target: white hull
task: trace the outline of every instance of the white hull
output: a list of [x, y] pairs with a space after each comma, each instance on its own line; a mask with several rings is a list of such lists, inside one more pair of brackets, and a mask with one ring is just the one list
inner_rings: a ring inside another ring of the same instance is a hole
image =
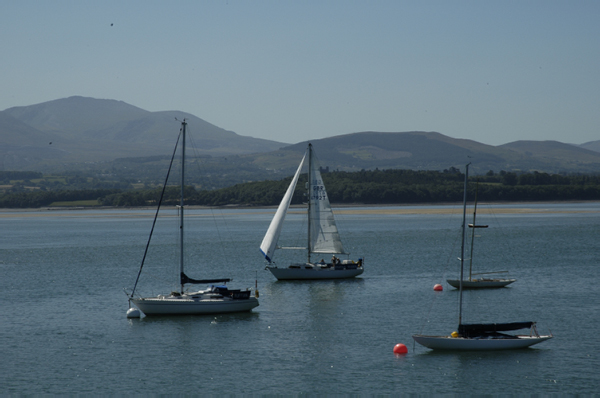
[[336, 269], [333, 267], [320, 267], [316, 266], [304, 265], [299, 267], [287, 268], [282, 268], [267, 266], [267, 267], [278, 280], [307, 280], [330, 279], [343, 279], [356, 277], [364, 272], [363, 266], [352, 269]]
[[431, 349], [440, 350], [459, 350], [463, 351], [474, 350], [505, 350], [526, 348], [552, 338], [552, 336], [536, 336], [520, 335], [515, 338], [494, 339], [492, 338], [485, 339], [467, 338], [458, 337], [454, 338], [450, 336], [435, 336], [413, 335], [413, 339], [419, 344]]
[[[542, 342], [551, 338], [552, 335], [541, 336], [537, 333], [535, 322], [521, 322], [474, 324], [461, 324], [463, 289], [480, 288], [503, 287], [515, 281], [514, 279], [481, 278], [476, 280], [470, 278], [466, 280], [446, 280], [449, 284], [459, 289], [459, 301], [458, 332], [454, 332], [452, 336], [438, 336], [416, 335], [412, 336], [415, 342], [428, 348], [438, 350], [477, 351], [522, 349]], [[461, 269], [460, 275], [462, 279], [464, 267], [464, 257], [466, 221], [466, 207], [467, 189], [469, 162], [465, 169], [462, 228], [462, 240], [460, 257]], [[510, 335], [501, 332], [525, 329], [530, 328], [530, 335]], [[472, 225], [475, 229], [475, 212]]]
[[[146, 256], [163, 197], [161, 196], [144, 255], [137, 278], [129, 299], [138, 309], [146, 315], [192, 315], [226, 313], [248, 311], [259, 305], [257, 298], [251, 297], [249, 288], [244, 291], [238, 290], [229, 290], [225, 285], [219, 286], [211, 285], [210, 289], [193, 292], [184, 292], [184, 285], [205, 283], [209, 284], [227, 282], [231, 279], [212, 279], [202, 280], [189, 278], [184, 271], [184, 213], [185, 205], [184, 201], [185, 173], [186, 123], [185, 118], [181, 123], [180, 137], [181, 141], [181, 192], [178, 212], [179, 216], [179, 248], [180, 252], [179, 263], [179, 283], [181, 287], [181, 292], [173, 292], [169, 295], [159, 295], [155, 297], [133, 298]], [[128, 312], [128, 317], [140, 316], [130, 308]], [[164, 194], [171, 167], [162, 190]], [[176, 155], [174, 151], [171, 163]], [[176, 148], [180, 141], [178, 137]]]
[[189, 297], [158, 296], [153, 298], [144, 298], [130, 299], [146, 316], [157, 315], [194, 315], [241, 312], [245, 311], [249, 311], [259, 305], [258, 300], [253, 297], [247, 299], [215, 298], [200, 298], [196, 299]]
[[316, 264], [310, 263], [311, 254], [317, 255], [330, 254], [348, 254], [344, 250], [329, 199], [327, 195], [316, 156], [314, 156], [311, 144], [309, 142], [307, 150], [272, 220], [260, 246], [260, 250], [269, 264], [273, 264], [273, 257], [276, 249], [283, 249], [278, 244], [280, 233], [305, 161], [308, 160], [308, 196], [307, 211], [308, 225], [306, 247], [287, 247], [287, 249], [304, 249], [307, 253], [307, 263], [293, 264], [286, 268], [281, 268], [271, 265], [266, 266], [278, 280], [309, 280], [332, 279], [344, 279], [356, 277], [364, 272], [362, 258], [356, 263], [349, 260], [339, 261], [333, 258], [330, 264], [325, 264], [324, 260]]
[[[516, 279], [474, 279], [472, 280], [463, 280], [462, 285], [464, 290], [465, 289], [490, 288], [501, 288], [506, 286], [516, 281]], [[460, 285], [460, 280], [450, 280], [450, 279], [446, 281], [453, 287], [458, 289]]]

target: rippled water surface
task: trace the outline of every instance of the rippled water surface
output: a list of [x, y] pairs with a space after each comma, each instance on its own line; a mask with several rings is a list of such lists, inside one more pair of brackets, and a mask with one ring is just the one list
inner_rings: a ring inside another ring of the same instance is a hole
[[[215, 393], [361, 393], [384, 394], [413, 393], [540, 393], [597, 393], [600, 383], [599, 373], [600, 287], [600, 203], [481, 206], [477, 222], [491, 225], [477, 234], [473, 267], [479, 271], [508, 270], [517, 282], [505, 289], [465, 292], [464, 322], [537, 321], [540, 332], [553, 332], [554, 338], [533, 348], [503, 352], [439, 353], [412, 344], [412, 333], [448, 334], [457, 328], [458, 292], [443, 282], [458, 275], [460, 208], [449, 206], [342, 208], [335, 211], [346, 250], [365, 259], [366, 273], [353, 280], [302, 282], [277, 282], [267, 270], [258, 249], [275, 209], [189, 210], [186, 237], [186, 272], [193, 278], [233, 277], [232, 288], [254, 287], [257, 279], [261, 305], [249, 313], [213, 316], [193, 316], [126, 319], [127, 298], [122, 289], [133, 287], [155, 212], [150, 210], [0, 211], [1, 322], [0, 327], [0, 394], [74, 393]], [[167, 293], [176, 287], [178, 230], [175, 212], [160, 216], [138, 289], [144, 294]], [[289, 226], [282, 235], [283, 246], [303, 246], [304, 240], [295, 236], [307, 228], [298, 210], [288, 216]], [[306, 259], [302, 252], [278, 252], [275, 259], [281, 265]], [[396, 343], [405, 343], [410, 351], [401, 357], [392, 353]], [[433, 292], [435, 283], [444, 283], [444, 292]]]

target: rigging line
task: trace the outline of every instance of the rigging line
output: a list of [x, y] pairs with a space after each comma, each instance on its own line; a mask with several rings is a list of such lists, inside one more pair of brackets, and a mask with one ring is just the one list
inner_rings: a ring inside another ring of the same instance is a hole
[[[458, 244], [461, 240], [462, 227], [459, 227], [457, 232], [453, 232], [452, 235], [454, 236], [451, 247], [445, 260], [445, 267], [444, 265], [442, 280], [445, 281], [447, 277], [448, 269], [450, 266], [451, 259], [455, 258], [455, 254], [457, 250]], [[455, 209], [456, 210], [460, 208], [458, 206], [452, 205], [454, 206], [449, 207], [450, 212], [442, 217], [444, 221], [444, 226], [449, 225], [454, 225], [457, 221]], [[437, 295], [434, 295], [434, 297], [431, 301], [430, 307], [424, 320], [421, 326], [419, 334], [423, 334], [423, 330], [424, 330], [428, 321], [429, 321], [431, 312], [438, 299]], [[455, 231], [454, 226], [450, 230]], [[462, 206], [461, 204], [460, 209], [462, 212]]]
[[[500, 249], [503, 254], [504, 255], [500, 258], [507, 263], [517, 264], [516, 257], [513, 250], [510, 250], [511, 245], [506, 243], [511, 241], [511, 238], [515, 240], [515, 236], [514, 232], [510, 232], [511, 230], [507, 233], [504, 224], [500, 220], [497, 213], [494, 211], [494, 207], [490, 204], [484, 204], [484, 205], [492, 219], [495, 226], [494, 231], [496, 231], [500, 239], [497, 239], [497, 241], [505, 242], [500, 247]], [[531, 294], [531, 297], [534, 297], [530, 284], [526, 284], [528, 289]], [[509, 269], [507, 272], [508, 273], [507, 278], [511, 277]], [[510, 248], [507, 251], [506, 247]]]
[[[192, 176], [190, 177], [188, 172], [188, 180], [196, 180], [196, 184], [201, 191], [202, 189], [207, 190], [202, 185], [202, 180], [203, 180], [201, 164], [202, 160], [198, 147], [194, 139], [194, 135], [193, 135], [188, 126], [187, 133], [187, 137], [190, 145], [189, 146], [193, 152], [193, 156], [195, 161], [193, 163], [197, 171], [197, 177]], [[191, 181], [190, 183], [195, 190], [197, 188]], [[207, 156], [210, 157], [210, 155]], [[208, 179], [205, 180], [208, 181]]]
[[[460, 239], [460, 233], [456, 235], [452, 247], [448, 256], [446, 260], [446, 265], [444, 269], [443, 275], [446, 275], [447, 269], [450, 263], [450, 259], [454, 257], [454, 254], [456, 249], [457, 243]], [[431, 301], [427, 314], [421, 326], [419, 334], [423, 334], [423, 331], [427, 323], [430, 318], [431, 310], [432, 312], [433, 307], [438, 299], [438, 295], [434, 295], [434, 297]], [[443, 281], [447, 277], [443, 276]]]
[[[196, 160], [194, 164], [197, 170], [199, 178], [201, 178], [202, 174], [201, 162], [199, 150], [192, 135], [188, 129], [188, 137]], [[222, 253], [222, 258], [226, 258], [226, 250], [224, 244], [225, 239], [222, 235], [217, 220], [217, 216], [215, 213], [213, 206], [209, 206], [219, 241], [220, 245], [220, 249]], [[233, 239], [224, 215], [221, 208], [220, 215], [221, 215], [220, 219], [222, 219], [225, 224], [225, 228], [228, 233], [228, 242], [233, 245], [234, 241]], [[202, 188], [200, 184], [201, 190]]]
[[200, 154], [197, 146], [193, 137], [193, 134], [191, 134], [189, 128], [187, 131], [187, 136], [189, 140], [191, 149], [192, 149], [194, 153], [194, 157], [196, 161], [194, 163], [197, 169], [199, 178], [201, 177], [201, 174], [202, 170], [200, 167]]
[[[497, 226], [495, 229], [498, 233], [501, 239], [499, 240], [504, 242], [504, 247], [508, 247], [508, 250], [503, 250], [502, 252], [507, 254], [505, 262], [509, 263], [510, 262], [514, 265], [524, 261], [520, 257], [518, 262], [517, 260], [514, 251], [510, 250], [511, 246], [511, 240], [519, 240], [519, 237], [514, 233], [515, 228], [510, 226], [506, 227], [504, 223], [501, 223], [500, 219], [491, 204], [488, 204], [487, 207], [491, 216], [492, 216], [494, 222]], [[521, 276], [519, 278], [520, 282], [525, 285], [526, 296], [530, 303], [539, 304], [539, 300], [536, 301], [536, 296], [532, 288], [532, 284], [524, 281], [522, 276], [523, 272], [521, 272]], [[537, 314], [541, 313], [540, 306], [536, 304]], [[508, 277], [511, 277], [510, 272]]]
[[[229, 226], [228, 220], [223, 211], [223, 208], [219, 208], [219, 212], [221, 216], [221, 218], [225, 226], [226, 235], [226, 239], [233, 247], [235, 243], [235, 241], [233, 238], [234, 235]], [[223, 242], [223, 240], [220, 241]]]
[[434, 299], [432, 300], [428, 311], [424, 321], [423, 321], [419, 334], [423, 334], [423, 331], [430, 318], [430, 315], [434, 305], [435, 304], [437, 299], [438, 299], [438, 295], [434, 295]]
[[[497, 232], [501, 239], [505, 242], [510, 242], [509, 237], [514, 237], [514, 233], [506, 233], [506, 230], [504, 226], [500, 221], [492, 205], [490, 204], [484, 204], [484, 205], [488, 211], [492, 218], [495, 226], [494, 230]], [[503, 252], [509, 254], [509, 260], [512, 260], [513, 264], [516, 264], [514, 253], [510, 250], [504, 250]]]
[[[294, 236], [293, 242], [295, 247], [302, 247], [306, 246], [309, 251], [310, 249], [306, 241], [306, 232], [308, 228], [308, 223], [309, 219], [308, 214], [308, 203], [310, 200], [310, 196], [306, 189], [309, 185], [308, 176], [308, 170], [307, 173], [301, 173], [294, 191], [287, 214], [294, 213], [293, 206], [293, 199], [299, 190], [301, 193], [301, 203], [296, 206], [296, 213], [298, 213], [301, 221], [297, 227], [297, 231]], [[303, 189], [301, 183], [305, 184]]]
[[167, 173], [157, 208], [148, 240], [137, 277], [130, 297], [133, 298], [141, 273], [148, 251], [150, 243], [153, 233], [158, 216], [161, 204], [164, 197], [165, 192], [168, 180], [173, 163], [177, 150], [179, 139], [181, 138], [183, 130], [183, 125], [180, 130], [172, 156]]
[[[221, 249], [223, 258], [226, 258], [226, 251], [224, 245], [223, 246], [224, 239], [219, 228], [217, 221], [217, 217], [214, 211], [214, 206], [209, 206], [212, 216], [213, 221], [215, 226]], [[188, 129], [188, 137], [190, 141], [193, 152], [194, 150], [194, 155], [197, 161], [194, 162], [199, 176], [201, 176], [202, 170], [200, 166], [200, 155], [198, 151], [198, 147], [195, 142], [191, 133], [190, 135]], [[228, 241], [233, 245], [234, 242], [224, 215], [222, 209], [220, 211], [220, 217], [223, 221], [225, 225], [225, 228], [228, 233], [229, 239]]]
[[[215, 212], [214, 213], [214, 209], [211, 205], [211, 207], [209, 207], [211, 212], [213, 221], [217, 234], [218, 239], [220, 244], [219, 244], [222, 254], [222, 258], [227, 258], [226, 253], [226, 251], [223, 242], [224, 240], [221, 234], [221, 233]], [[229, 231], [227, 227], [228, 227], [221, 208], [220, 213], [221, 217], [220, 217], [225, 224], [226, 229]], [[229, 233], [230, 238], [229, 240], [233, 245], [233, 241], [231, 238], [231, 233]]]
[[[459, 227], [458, 231], [454, 236], [450, 249], [446, 258], [445, 265], [443, 271], [443, 280], [445, 280], [447, 274], [450, 267], [450, 260], [454, 258], [457, 248], [459, 242], [461, 237], [461, 228]], [[447, 220], [453, 224], [455, 220], [455, 214], [451, 211], [447, 218]], [[454, 227], [451, 228], [454, 230]]]
[[[298, 207], [298, 211], [295, 213], [299, 213], [300, 221], [297, 226], [297, 231], [294, 235], [293, 243], [295, 247], [304, 248], [304, 247], [308, 248], [306, 240], [306, 231], [308, 227], [307, 204], [305, 207], [305, 203], [302, 203], [302, 207]], [[288, 214], [293, 213], [288, 210]], [[290, 205], [290, 210], [292, 207]]]

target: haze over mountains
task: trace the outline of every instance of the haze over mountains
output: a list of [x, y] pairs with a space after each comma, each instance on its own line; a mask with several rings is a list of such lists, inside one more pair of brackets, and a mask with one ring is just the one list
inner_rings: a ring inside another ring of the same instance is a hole
[[180, 125], [175, 119], [188, 119], [190, 130], [198, 132], [195, 136], [201, 139], [195, 143], [202, 155], [222, 156], [275, 150], [285, 144], [249, 137], [241, 136], [213, 125], [193, 115], [177, 111], [149, 112], [120, 101], [95, 99], [83, 97], [71, 97], [29, 106], [10, 108], [0, 113], [0, 156], [4, 158], [3, 170], [42, 170], [68, 164], [74, 167], [77, 162], [107, 162], [117, 158], [167, 155], [172, 152]]
[[[193, 115], [177, 111], [149, 112], [121, 101], [78, 97], [70, 97], [34, 105], [10, 108], [0, 112], [0, 170], [31, 170], [47, 172], [66, 170], [74, 170], [96, 164], [108, 164], [120, 158], [132, 158], [167, 157], [172, 153], [179, 127], [175, 118], [188, 120], [197, 154], [212, 156], [213, 162], [227, 164], [231, 167], [232, 162], [243, 168], [269, 170], [277, 175], [286, 176], [292, 173], [306, 147], [306, 141], [292, 145], [244, 136], [222, 129]], [[470, 140], [456, 139], [434, 132], [360, 132], [311, 141], [322, 165], [331, 169], [348, 170], [399, 168], [429, 170], [442, 170], [472, 162], [475, 174], [489, 171], [536, 171], [552, 173], [600, 173], [600, 140], [579, 145], [550, 141], [518, 141], [498, 146], [492, 146]]]

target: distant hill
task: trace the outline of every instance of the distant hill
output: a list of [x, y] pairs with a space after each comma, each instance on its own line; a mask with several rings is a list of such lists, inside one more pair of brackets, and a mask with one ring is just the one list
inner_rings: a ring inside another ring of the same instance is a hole
[[195, 143], [200, 155], [225, 156], [275, 150], [286, 144], [239, 135], [213, 125], [193, 115], [177, 111], [150, 112], [120, 101], [78, 97], [70, 97], [29, 106], [9, 108], [0, 113], [0, 155], [4, 160], [3, 169], [22, 169], [44, 170], [60, 164], [69, 164], [112, 161], [116, 158], [161, 155], [168, 155], [172, 150], [179, 127], [175, 119], [188, 119], [190, 129], [199, 141]]
[[[485, 145], [472, 140], [456, 139], [433, 132], [400, 132], [396, 133], [362, 132], [311, 141], [322, 165], [334, 170], [348, 170], [400, 168], [419, 170], [443, 170], [452, 167], [461, 167], [471, 161], [473, 172], [483, 174], [490, 170], [497, 171], [536, 171], [552, 173], [575, 172], [596, 173], [600, 172], [600, 153], [567, 144], [552, 141], [532, 142], [521, 141], [498, 146]], [[307, 145], [307, 141], [285, 147], [275, 152], [251, 155], [256, 166], [271, 168], [283, 167], [285, 159], [294, 158], [293, 164], [286, 163], [289, 172], [299, 160]], [[290, 152], [294, 155], [285, 155]]]
[[555, 141], [517, 141], [510, 143], [499, 146], [518, 153], [521, 155], [518, 159], [519, 164], [526, 170], [548, 170], [556, 172], [557, 169], [576, 171], [598, 171], [598, 165], [600, 161], [600, 153], [580, 146], [575, 146]]
[[583, 144], [579, 145], [582, 148], [598, 152], [600, 152], [600, 140], [596, 140], [598, 141], [593, 141], [587, 142]]
[[[0, 113], [0, 170], [28, 170], [50, 172], [62, 170], [79, 171], [99, 175], [108, 173], [119, 178], [142, 180], [162, 177], [168, 157], [171, 153], [179, 127], [176, 119], [187, 118], [195, 152], [203, 157], [204, 186], [220, 187], [241, 182], [282, 178], [292, 174], [306, 148], [308, 140], [291, 145], [239, 135], [216, 126], [193, 115], [177, 111], [149, 112], [121, 101], [78, 97], [71, 97], [29, 106], [8, 108]], [[488, 145], [471, 140], [452, 138], [436, 132], [379, 132], [367, 131], [335, 136], [311, 141], [322, 166], [334, 170], [390, 169], [443, 170], [453, 167], [462, 167], [471, 161], [473, 173], [483, 174], [489, 171], [535, 171], [551, 173], [600, 173], [600, 141], [574, 145], [551, 141], [518, 141], [498, 146]]]
[[0, 112], [0, 162], [0, 167], [4, 170], [33, 170], [32, 165], [37, 163], [39, 159], [57, 160], [63, 157], [64, 153], [50, 144], [58, 137], [51, 133], [46, 133], [38, 130], [5, 112]]

